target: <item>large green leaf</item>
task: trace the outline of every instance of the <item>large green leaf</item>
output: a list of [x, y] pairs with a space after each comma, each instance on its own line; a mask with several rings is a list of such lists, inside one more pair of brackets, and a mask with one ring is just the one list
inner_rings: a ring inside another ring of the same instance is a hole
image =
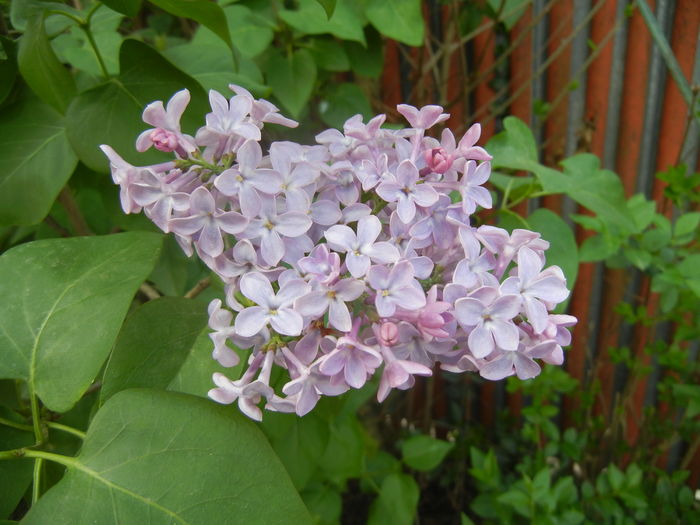
[[303, 49], [297, 51], [288, 59], [276, 52], [268, 61], [266, 69], [268, 83], [272, 89], [274, 94], [284, 106], [296, 119], [299, 115], [311, 96], [316, 77], [316, 66], [309, 52]]
[[572, 228], [561, 217], [550, 210], [542, 208], [537, 210], [526, 219], [531, 229], [540, 233], [544, 239], [550, 242], [550, 247], [546, 253], [547, 265], [558, 265], [563, 271], [567, 280], [567, 287], [572, 290], [576, 281], [579, 261], [577, 243]]
[[167, 101], [175, 92], [185, 88], [189, 89], [192, 100], [183, 118], [183, 130], [192, 132], [203, 123], [203, 117], [207, 112], [206, 95], [200, 85], [192, 78], [175, 67], [150, 46], [132, 39], [127, 39], [122, 44], [120, 51], [120, 76], [77, 95], [68, 109], [66, 117], [68, 136], [81, 161], [95, 171], [108, 171], [108, 161], [99, 149], [100, 144], [109, 144], [128, 161], [138, 165], [162, 161], [165, 157], [153, 149], [145, 154], [137, 154], [134, 144], [138, 134], [149, 126], [141, 121], [144, 106], [155, 100]]
[[104, 373], [100, 399], [102, 403], [118, 392], [127, 388], [144, 387], [166, 388], [186, 359], [198, 335], [207, 324], [207, 311], [202, 303], [179, 297], [163, 297], [146, 303], [130, 314], [120, 332]]
[[383, 41], [381, 36], [373, 27], [368, 25], [365, 31], [366, 42], [366, 47], [356, 42], [347, 41], [343, 43], [348, 55], [351, 67], [354, 72], [360, 75], [372, 78], [378, 78], [381, 74], [383, 70], [384, 60], [384, 54]]
[[403, 43], [413, 46], [422, 46], [424, 37], [424, 24], [420, 0], [369, 0], [366, 9], [366, 14], [369, 20], [376, 29], [384, 35]]
[[365, 21], [360, 11], [360, 7], [355, 0], [338, 0], [333, 15], [329, 18], [321, 5], [315, 0], [299, 0], [297, 10], [280, 10], [279, 17], [294, 28], [306, 34], [331, 34], [341, 39], [365, 43], [363, 29]]
[[151, 3], [170, 13], [180, 17], [189, 18], [209, 28], [221, 38], [227, 45], [231, 46], [231, 39], [225, 15], [221, 7], [214, 2], [207, 0], [150, 0]]
[[311, 518], [283, 468], [262, 433], [234, 408], [219, 406], [212, 402], [182, 394], [151, 390], [128, 390], [115, 395], [94, 417], [79, 457], [68, 461], [68, 470], [63, 480], [47, 492], [30, 511], [22, 522], [28, 524], [78, 525], [87, 523], [112, 524], [199, 524], [224, 523], [267, 524], [278, 523], [302, 524], [311, 523]]
[[76, 93], [76, 87], [72, 76], [60, 62], [51, 47], [44, 28], [44, 18], [43, 13], [37, 13], [28, 20], [25, 32], [20, 40], [18, 55], [18, 61], [19, 69], [25, 81], [40, 98], [60, 112], [65, 113], [67, 106]]
[[13, 248], [0, 257], [0, 296], [6, 299], [0, 306], [0, 348], [5, 349], [0, 364], [0, 377], [24, 379], [52, 411], [63, 412], [69, 410], [86, 390], [100, 369], [112, 346], [136, 290], [152, 269], [158, 254], [162, 236], [150, 233], [127, 233], [98, 237], [82, 237], [36, 241]]
[[487, 145], [487, 149], [493, 156], [492, 164], [494, 168], [504, 168], [529, 171], [535, 174], [542, 187], [544, 192], [551, 194], [560, 193], [565, 194], [583, 206], [598, 214], [600, 218], [617, 229], [630, 232], [635, 231], [636, 225], [626, 203], [623, 186], [618, 176], [607, 170], [601, 170], [596, 156], [589, 154], [579, 154], [562, 161], [564, 172], [541, 165], [538, 160], [536, 143], [530, 129], [521, 121], [514, 117], [507, 117], [504, 121], [504, 131], [493, 137]]
[[10, 224], [27, 225], [41, 221], [48, 213], [56, 197], [73, 172], [77, 163], [77, 159], [71, 148], [67, 138], [63, 118], [51, 107], [32, 97], [14, 104], [0, 113], [0, 224]]
[[544, 191], [552, 193], [564, 193], [583, 206], [596, 213], [598, 217], [610, 225], [624, 232], [634, 232], [637, 228], [635, 221], [627, 206], [624, 188], [620, 179], [616, 174], [608, 170], [600, 169], [600, 161], [598, 157], [592, 154], [579, 154], [563, 160], [564, 174], [553, 170], [549, 173], [540, 174], [540, 178]]

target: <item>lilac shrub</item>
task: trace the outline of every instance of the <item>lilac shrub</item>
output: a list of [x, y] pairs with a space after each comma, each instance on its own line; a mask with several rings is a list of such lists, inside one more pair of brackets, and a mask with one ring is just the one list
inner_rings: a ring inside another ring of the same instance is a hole
[[[135, 145], [140, 152], [152, 147], [175, 154], [171, 162], [142, 167], [131, 166], [107, 145], [101, 147], [110, 161], [114, 181], [121, 186], [121, 204], [126, 213], [144, 212], [162, 231], [173, 234], [187, 255], [195, 254], [225, 282], [225, 303], [215, 299], [208, 307], [214, 358], [225, 368], [238, 365], [242, 353], [249, 354], [246, 371], [237, 380], [216, 372], [210, 397], [220, 403], [237, 403], [250, 418], [261, 420], [261, 408], [303, 415], [311, 411], [322, 395], [334, 396], [363, 385], [376, 373], [381, 374], [377, 398], [382, 402], [392, 389], [409, 389], [417, 376], [430, 376], [436, 366], [451, 372], [477, 372], [486, 379], [497, 380], [513, 375], [526, 380], [541, 372], [537, 360], [560, 365], [575, 317], [550, 313], [569, 296], [563, 271], [557, 266], [544, 267], [548, 243], [538, 233], [518, 228], [511, 233], [493, 226], [472, 227], [470, 217], [479, 208], [491, 208], [492, 196], [483, 185], [490, 176], [490, 155], [477, 144], [481, 128], [475, 123], [458, 142], [449, 129], [442, 130], [439, 141], [425, 132], [448, 118], [440, 106], [397, 106], [411, 127], [395, 130], [383, 128], [384, 114], [364, 123], [360, 115], [348, 119], [342, 132], [331, 128], [317, 135], [315, 146], [283, 141], [272, 143], [265, 156], [260, 143], [265, 122], [294, 127], [297, 123], [280, 115], [275, 106], [232, 84], [232, 98], [210, 91], [211, 112], [193, 138], [181, 132], [179, 120], [190, 99], [187, 90], [176, 93], [165, 107], [160, 101], [147, 105], [142, 118], [153, 127], [140, 134]], [[288, 381], [278, 392], [269, 384], [273, 366], [285, 368]]]

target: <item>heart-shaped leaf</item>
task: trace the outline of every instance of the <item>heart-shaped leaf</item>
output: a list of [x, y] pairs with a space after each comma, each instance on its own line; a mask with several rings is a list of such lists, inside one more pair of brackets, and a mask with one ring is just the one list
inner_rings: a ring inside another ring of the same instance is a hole
[[403, 43], [413, 46], [423, 46], [424, 32], [424, 22], [422, 14], [420, 0], [370, 0], [366, 8], [366, 15], [374, 27], [384, 35]]
[[5, 299], [0, 306], [0, 348], [5, 349], [0, 364], [0, 377], [24, 379], [51, 411], [64, 412], [69, 410], [86, 390], [99, 371], [113, 344], [136, 290], [153, 268], [159, 252], [162, 236], [142, 231], [98, 237], [81, 237], [36, 241], [13, 248], [0, 256], [0, 296]]
[[0, 224], [30, 225], [41, 221], [48, 213], [56, 197], [73, 172], [77, 163], [77, 159], [71, 148], [66, 135], [63, 118], [51, 107], [32, 97], [18, 102], [0, 113]]
[[96, 415], [89, 429], [79, 457], [62, 461], [69, 467], [64, 478], [38, 501], [23, 520], [26, 525], [52, 523], [63, 524], [96, 523], [103, 525], [130, 523], [207, 525], [213, 523], [271, 524], [280, 523], [309, 524], [311, 519], [287, 474], [264, 437], [254, 424], [231, 407], [220, 406], [210, 401], [183, 394], [152, 390], [130, 390], [121, 392], [110, 399]]
[[316, 77], [316, 66], [309, 52], [303, 49], [297, 51], [288, 59], [276, 52], [268, 61], [266, 69], [268, 83], [272, 89], [273, 93], [294, 117], [298, 117], [311, 96]]

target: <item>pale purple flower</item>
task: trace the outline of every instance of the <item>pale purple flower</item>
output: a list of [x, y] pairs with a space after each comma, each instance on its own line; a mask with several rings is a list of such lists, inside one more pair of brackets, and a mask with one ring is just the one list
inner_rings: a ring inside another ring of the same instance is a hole
[[141, 170], [140, 179], [134, 182], [130, 189], [131, 197], [136, 204], [145, 208], [147, 216], [162, 230], [167, 233], [169, 229], [169, 223], [173, 210], [183, 212], [190, 208], [190, 198], [188, 194], [179, 190], [178, 178], [184, 177], [180, 171], [176, 170], [169, 178], [174, 178], [170, 184], [162, 177], [149, 170]]
[[438, 123], [448, 119], [450, 115], [442, 112], [443, 107], [435, 105], [428, 105], [418, 109], [416, 107], [405, 104], [401, 104], [397, 106], [398, 112], [403, 115], [412, 127], [424, 130], [429, 128]]
[[519, 248], [517, 257], [518, 267], [518, 277], [510, 277], [503, 282], [502, 289], [504, 293], [519, 294], [523, 300], [523, 307], [529, 321], [537, 333], [541, 332], [547, 327], [548, 315], [547, 307], [542, 301], [555, 304], [564, 301], [569, 294], [563, 274], [558, 267], [550, 267], [543, 271], [542, 270], [544, 264], [541, 257], [526, 246]]
[[346, 254], [345, 263], [352, 276], [358, 278], [362, 277], [367, 273], [372, 261], [379, 263], [389, 263], [396, 262], [399, 258], [398, 250], [392, 245], [387, 242], [375, 242], [382, 230], [382, 224], [376, 216], [367, 216], [360, 219], [357, 226], [357, 235], [350, 227], [343, 225], [336, 225], [327, 230], [324, 235], [328, 244], [332, 249]]
[[340, 258], [338, 254], [329, 250], [327, 244], [320, 244], [313, 249], [307, 257], [301, 258], [298, 262], [298, 266], [302, 272], [310, 275], [315, 279], [324, 284], [327, 284], [334, 281], [340, 275]]
[[204, 187], [199, 187], [191, 194], [190, 203], [190, 215], [185, 217], [171, 219], [169, 223], [170, 230], [184, 236], [198, 234], [197, 245], [202, 252], [212, 257], [220, 255], [224, 249], [221, 231], [235, 235], [242, 232], [248, 224], [248, 220], [240, 214], [232, 211], [225, 212], [216, 208], [214, 199], [210, 192]]
[[370, 285], [376, 292], [375, 304], [378, 314], [382, 317], [389, 317], [393, 315], [397, 307], [407, 310], [416, 310], [426, 306], [426, 297], [420, 285], [414, 278], [414, 271], [412, 265], [407, 261], [401, 261], [389, 269], [385, 266], [372, 266], [369, 270], [367, 279]]
[[218, 147], [218, 154], [232, 151], [234, 145], [242, 139], [248, 139], [258, 141], [262, 138], [259, 128], [248, 121], [247, 117], [252, 108], [252, 101], [246, 96], [235, 96], [228, 100], [216, 91], [210, 89], [209, 98], [212, 112], [206, 115], [206, 126], [200, 129], [196, 136], [197, 143], [201, 145]]
[[460, 187], [460, 191], [462, 198], [462, 207], [465, 214], [472, 214], [476, 209], [477, 205], [489, 210], [492, 206], [492, 198], [490, 192], [482, 186], [489, 178], [491, 167], [490, 162], [484, 162], [478, 165], [478, 168], [473, 160], [469, 160], [466, 164]]
[[262, 201], [258, 192], [271, 195], [280, 193], [283, 182], [282, 176], [274, 170], [259, 167], [262, 161], [262, 150], [257, 142], [250, 140], [244, 143], [237, 152], [237, 164], [233, 167], [224, 171], [215, 179], [214, 184], [223, 195], [230, 196], [238, 196], [241, 210], [245, 216], [251, 218], [258, 214], [262, 206]]
[[405, 389], [412, 387], [415, 382], [414, 375], [429, 376], [433, 375], [431, 369], [424, 365], [408, 360], [397, 359], [390, 348], [382, 347], [381, 352], [385, 364], [377, 393], [377, 400], [380, 402], [384, 401], [392, 388]]
[[480, 358], [488, 356], [497, 348], [505, 350], [514, 350], [518, 348], [519, 334], [517, 327], [511, 320], [520, 312], [521, 298], [516, 295], [501, 295], [498, 289], [483, 286], [468, 297], [457, 300], [455, 304], [454, 315], [458, 322], [465, 328], [470, 328], [468, 342], [470, 351], [475, 357]]
[[376, 190], [377, 194], [387, 202], [397, 202], [397, 211], [400, 218], [403, 222], [408, 223], [412, 221], [416, 212], [416, 205], [427, 207], [431, 206], [438, 201], [439, 196], [433, 187], [425, 183], [419, 184], [419, 172], [415, 165], [409, 160], [405, 160], [397, 167], [395, 179], [381, 183]]
[[136, 149], [141, 152], [145, 151], [153, 146], [162, 151], [168, 152], [175, 151], [183, 158], [197, 149], [193, 138], [187, 135], [182, 134], [180, 127], [180, 120], [190, 100], [190, 93], [186, 89], [176, 93], [168, 102], [165, 108], [162, 101], [156, 101], [149, 104], [145, 109], [142, 116], [143, 121], [155, 127], [154, 128], [146, 130], [139, 135], [136, 142]]
[[251, 93], [244, 88], [234, 84], [229, 84], [229, 88], [238, 95], [248, 97], [252, 104], [250, 113], [251, 121], [261, 129], [264, 122], [281, 125], [290, 128], [294, 128], [298, 126], [298, 122], [285, 117], [279, 114], [279, 110], [275, 105], [264, 99], [254, 99]]
[[279, 291], [276, 295], [268, 279], [258, 272], [251, 272], [242, 277], [240, 283], [241, 293], [256, 304], [256, 306], [246, 308], [238, 314], [235, 320], [235, 329], [238, 334], [245, 337], [250, 337], [258, 333], [268, 324], [277, 332], [283, 335], [296, 336], [301, 333], [303, 326], [303, 317], [292, 308], [294, 300], [308, 292], [308, 286], [303, 280], [291, 280], [281, 286]]
[[283, 237], [295, 238], [304, 235], [312, 225], [312, 221], [305, 212], [289, 211], [278, 215], [275, 197], [263, 201], [260, 213], [260, 218], [253, 219], [240, 237], [260, 240], [261, 254], [265, 262], [274, 266], [284, 257], [286, 249]]
[[339, 338], [335, 344], [335, 348], [319, 360], [319, 370], [323, 375], [331, 376], [342, 375], [346, 383], [353, 388], [361, 388], [366, 383], [367, 379], [382, 363], [381, 355], [375, 350], [357, 340], [351, 333]]
[[297, 149], [301, 149], [298, 145], [290, 143], [273, 143], [270, 148], [270, 159], [273, 169], [282, 176], [282, 181], [280, 189], [284, 194], [288, 205], [290, 209], [297, 209], [308, 208], [309, 195], [305, 189], [314, 183], [321, 174], [308, 163], [293, 163], [292, 159], [295, 154]]
[[220, 299], [215, 299], [210, 303], [208, 308], [209, 320], [208, 325], [214, 331], [208, 335], [214, 344], [214, 349], [212, 357], [225, 367], [231, 367], [237, 365], [240, 360], [239, 356], [231, 349], [226, 344], [229, 338], [235, 335], [235, 331], [232, 325], [233, 315], [230, 311], [222, 308], [222, 303]]
[[328, 319], [330, 326], [342, 332], [349, 332], [352, 327], [352, 320], [346, 303], [356, 300], [365, 290], [365, 284], [361, 281], [353, 279], [342, 279], [334, 284], [324, 285], [321, 289], [312, 291], [296, 300], [294, 309], [306, 317], [317, 319], [327, 311], [329, 312]]
[[481, 132], [481, 127], [479, 123], [474, 123], [467, 131], [458, 144], [457, 150], [461, 156], [467, 159], [475, 160], [488, 161], [492, 160], [492, 156], [486, 152], [483, 148], [475, 145], [478, 140], [479, 140]]

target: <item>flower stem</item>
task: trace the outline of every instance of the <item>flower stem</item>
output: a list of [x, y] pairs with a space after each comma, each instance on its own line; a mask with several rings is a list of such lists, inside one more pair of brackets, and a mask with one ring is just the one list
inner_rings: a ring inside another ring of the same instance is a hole
[[58, 423], [54, 422], [46, 422], [46, 425], [51, 428], [65, 432], [73, 435], [81, 439], [85, 439], [86, 433], [82, 431], [72, 427]]
[[41, 476], [43, 468], [43, 459], [37, 458], [34, 464], [33, 474], [32, 495], [32, 506], [36, 503], [40, 497], [41, 493]]
[[0, 425], [3, 425], [18, 429], [18, 430], [29, 431], [33, 431], [33, 427], [29, 425], [21, 424], [5, 418], [0, 418]]

